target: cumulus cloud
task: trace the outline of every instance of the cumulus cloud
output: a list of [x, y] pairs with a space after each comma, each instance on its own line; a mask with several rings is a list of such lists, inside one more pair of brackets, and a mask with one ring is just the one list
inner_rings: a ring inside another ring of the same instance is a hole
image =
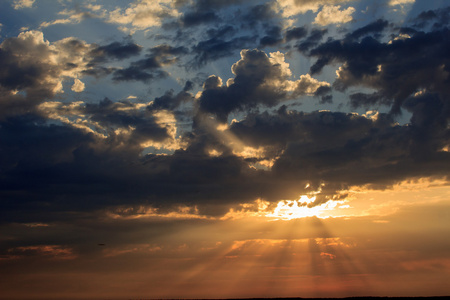
[[78, 93], [84, 91], [85, 87], [85, 84], [83, 82], [76, 78], [74, 81], [74, 83], [71, 88], [71, 90]]
[[326, 26], [330, 24], [341, 23], [347, 23], [352, 21], [353, 19], [351, 15], [356, 11], [353, 7], [349, 7], [346, 9], [340, 10], [340, 6], [325, 5], [322, 9], [317, 15], [314, 21], [314, 23], [318, 24], [322, 26]]
[[205, 112], [213, 113], [222, 121], [226, 120], [229, 113], [235, 110], [243, 110], [255, 108], [259, 105], [263, 105], [269, 107], [276, 105], [284, 100], [291, 99], [304, 95], [312, 94], [318, 89], [323, 86], [329, 86], [328, 82], [321, 82], [313, 78], [309, 75], [302, 75], [299, 80], [290, 80], [292, 73], [286, 60], [283, 53], [279, 52], [271, 53], [269, 57], [264, 51], [256, 50], [241, 50], [241, 59], [233, 65], [231, 69], [235, 77], [228, 79], [226, 86], [222, 86], [222, 80], [217, 77], [211, 77], [205, 82], [204, 89], [199, 97], [200, 109]]
[[[37, 105], [58, 95], [64, 93], [64, 83], [69, 80], [73, 80], [72, 91], [81, 93], [85, 88], [85, 83], [80, 80], [85, 75], [103, 76], [114, 72], [114, 77], [118, 80], [131, 80], [135, 78], [141, 80], [147, 80], [151, 77], [165, 76], [165, 72], [161, 68], [166, 65], [174, 64], [177, 60], [177, 55], [186, 52], [184, 48], [172, 48], [166, 45], [157, 46], [151, 49], [147, 58], [133, 63], [127, 69], [118, 69], [114, 67], [106, 67], [102, 65], [112, 60], [122, 60], [141, 53], [142, 47], [130, 41], [121, 43], [115, 42], [102, 46], [95, 44], [89, 44], [81, 40], [71, 37], [55, 41], [51, 43], [45, 39], [43, 33], [39, 31], [26, 31], [13, 38], [7, 38], [0, 45], [0, 92], [2, 96], [0, 106], [4, 108], [1, 114], [7, 115], [33, 111]], [[153, 73], [147, 73], [147, 69], [153, 71]]]
[[0, 86], [3, 97], [1, 105], [6, 109], [2, 110], [2, 114], [15, 113], [28, 110], [43, 101], [47, 98], [51, 98], [58, 93], [63, 93], [63, 81], [69, 78], [76, 78], [81, 75], [81, 72], [87, 68], [88, 63], [85, 58], [90, 50], [90, 46], [85, 42], [72, 38], [67, 38], [51, 43], [45, 40], [42, 32], [38, 31], [28, 31], [22, 33], [16, 38], [9, 38], [4, 40], [0, 46], [0, 63], [2, 67], [2, 72], [0, 72]]
[[[337, 78], [334, 84], [337, 89], [344, 90], [351, 86], [361, 85], [377, 89], [386, 98], [391, 100], [394, 105], [391, 109], [398, 114], [401, 104], [406, 98], [423, 89], [432, 92], [442, 93], [446, 95], [449, 93], [448, 84], [448, 59], [444, 53], [448, 43], [449, 30], [445, 28], [429, 32], [418, 32], [410, 37], [406, 37], [386, 42], [382, 42], [369, 35], [360, 41], [345, 40], [334, 40], [328, 41], [311, 50], [310, 54], [319, 59], [311, 68], [312, 75], [319, 72], [323, 66], [332, 62], [340, 62], [344, 64], [337, 70]], [[426, 65], [422, 57], [428, 57]]]

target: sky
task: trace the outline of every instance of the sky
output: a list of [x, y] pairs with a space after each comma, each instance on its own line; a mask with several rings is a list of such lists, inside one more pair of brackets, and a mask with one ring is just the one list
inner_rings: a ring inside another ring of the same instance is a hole
[[450, 69], [450, 1], [429, 0], [137, 0], [133, 1], [69, 0], [1, 0], [0, 5], [0, 291], [0, 299], [108, 299], [399, 296], [450, 296]]

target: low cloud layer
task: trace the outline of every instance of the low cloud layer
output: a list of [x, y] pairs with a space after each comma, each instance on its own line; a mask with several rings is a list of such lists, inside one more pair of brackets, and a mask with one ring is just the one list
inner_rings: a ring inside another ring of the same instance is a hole
[[[298, 41], [299, 52], [316, 59], [309, 72], [295, 78], [284, 53], [252, 49], [241, 50], [239, 59], [231, 67], [232, 77], [225, 81], [217, 75], [208, 76], [196, 94], [190, 92], [194, 86], [190, 80], [183, 91], [170, 90], [148, 102], [113, 101], [107, 98], [96, 103], [80, 101], [69, 103], [56, 101], [67, 79], [72, 80], [71, 90], [78, 93], [86, 91], [85, 76], [94, 75], [100, 78], [111, 74], [114, 81], [137, 81], [150, 82], [170, 76], [166, 68], [190, 60], [188, 47], [163, 44], [146, 49], [129, 40], [101, 45], [87, 43], [72, 37], [51, 43], [45, 40], [41, 32], [29, 31], [3, 41], [1, 47], [3, 71], [1, 81], [3, 111], [0, 132], [2, 139], [2, 197], [6, 200], [2, 220], [30, 222], [50, 221], [55, 214], [73, 210], [88, 211], [122, 205], [125, 198], [130, 205], [141, 203], [165, 209], [181, 204], [198, 207], [202, 214], [224, 214], [233, 205], [261, 199], [272, 201], [296, 198], [299, 194], [321, 189], [315, 204], [341, 199], [340, 191], [356, 186], [388, 187], [399, 181], [423, 177], [446, 177], [449, 164], [448, 120], [449, 116], [447, 55], [448, 29], [439, 28], [428, 32], [416, 31], [406, 36], [402, 27], [387, 40], [382, 40], [389, 23], [381, 19], [349, 32], [340, 39], [321, 40], [327, 30], [293, 27], [276, 43]], [[352, 93], [348, 99], [352, 107], [390, 106], [390, 113], [373, 112], [364, 114], [324, 111], [302, 112], [291, 108], [292, 101], [308, 97], [322, 97], [321, 103], [330, 103], [333, 89], [343, 92], [358, 86], [374, 89], [373, 93]], [[315, 78], [327, 65], [340, 63], [335, 81], [330, 83]], [[208, 31], [213, 40], [221, 36], [232, 37], [236, 30], [230, 26]], [[402, 110], [411, 114], [410, 124], [399, 125], [394, 117]], [[129, 65], [123, 68], [113, 66], [114, 62], [129, 59]], [[42, 206], [47, 208], [38, 215], [27, 211]], [[239, 119], [231, 122], [230, 115], [240, 115]], [[193, 123], [184, 129], [179, 122]], [[234, 48], [218, 47], [224, 52]]]

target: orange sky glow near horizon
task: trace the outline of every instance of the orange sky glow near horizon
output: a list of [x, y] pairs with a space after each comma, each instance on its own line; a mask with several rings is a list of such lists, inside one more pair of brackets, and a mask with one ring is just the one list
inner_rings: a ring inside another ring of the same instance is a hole
[[[9, 276], [0, 285], [9, 299], [27, 297], [33, 291], [50, 298], [74, 298], [93, 297], [119, 299], [132, 297], [173, 298], [305, 297], [390, 296], [415, 296], [419, 290], [421, 296], [438, 296], [447, 294], [448, 290], [442, 288], [449, 279], [450, 260], [448, 235], [450, 228], [449, 208], [450, 188], [438, 180], [420, 180], [416, 182], [405, 182], [386, 190], [352, 190], [346, 200], [332, 206], [325, 204], [308, 208], [305, 204], [314, 200], [314, 196], [302, 196], [297, 200], [282, 200], [271, 210], [263, 200], [257, 200], [254, 204], [242, 205], [219, 218], [201, 216], [193, 209], [184, 208], [177, 211], [162, 213], [149, 209], [105, 214], [102, 244], [85, 245], [82, 251], [50, 244], [38, 247], [17, 247], [1, 259]], [[31, 232], [65, 230], [56, 224], [27, 224]], [[116, 222], [140, 229], [132, 232], [113, 231]], [[12, 281], [20, 282], [22, 289], [8, 295]], [[158, 234], [156, 228], [164, 228], [165, 223], [172, 228]], [[30, 269], [24, 275], [17, 264]], [[10, 225], [13, 232], [24, 225]], [[116, 239], [129, 240], [116, 245]], [[414, 293], [409, 289], [413, 282], [415, 286]]]

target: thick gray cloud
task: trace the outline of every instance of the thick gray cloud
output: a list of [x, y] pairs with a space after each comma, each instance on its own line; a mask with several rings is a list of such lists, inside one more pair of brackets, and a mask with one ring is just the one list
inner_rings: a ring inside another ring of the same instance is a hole
[[91, 55], [99, 58], [99, 60], [103, 60], [107, 58], [122, 59], [128, 58], [132, 56], [139, 55], [142, 50], [142, 46], [140, 46], [132, 42], [121, 43], [119, 42], [113, 42], [107, 45], [99, 46], [91, 51]]
[[25, 113], [28, 111], [33, 110], [36, 105], [63, 92], [62, 80], [76, 78], [82, 71], [86, 69], [90, 58], [86, 61], [85, 57], [92, 47], [84, 42], [73, 38], [68, 38], [55, 42], [51, 44], [44, 39], [42, 32], [36, 31], [29, 31], [20, 34], [18, 37], [5, 39], [0, 46], [0, 91], [1, 99], [0, 103], [1, 111], [0, 115]]
[[386, 20], [380, 19], [377, 20], [371, 23], [352, 32], [351, 34], [347, 35], [348, 40], [349, 39], [358, 39], [364, 36], [371, 34], [375, 35], [376, 37], [380, 37], [380, 34], [389, 24]]
[[193, 12], [188, 12], [183, 14], [182, 20], [182, 24], [187, 27], [194, 26], [201, 24], [214, 22], [218, 20], [219, 17], [213, 12], [215, 11], [191, 11]]
[[184, 47], [173, 47], [167, 44], [163, 44], [154, 47], [149, 50], [150, 53], [143, 59], [131, 63], [129, 67], [115, 70], [113, 74], [113, 79], [117, 81], [139, 81], [148, 82], [153, 79], [163, 78], [167, 76], [167, 72], [162, 68], [165, 66], [174, 64], [179, 60], [179, 56], [187, 53], [187, 49]]
[[[364, 86], [376, 89], [380, 99], [384, 105], [388, 98], [393, 105], [391, 111], [398, 113], [403, 102], [406, 98], [422, 90], [440, 93], [446, 100], [450, 91], [448, 87], [449, 79], [448, 74], [449, 64], [448, 51], [450, 40], [449, 30], [445, 28], [429, 32], [418, 32], [410, 36], [399, 36], [388, 42], [380, 42], [376, 38], [368, 36], [359, 41], [339, 40], [328, 41], [311, 50], [310, 55], [317, 58], [317, 62], [311, 67], [311, 74], [319, 73], [325, 65], [335, 62], [341, 62], [342, 64], [337, 73], [338, 77], [334, 84], [336, 89], [345, 90], [351, 86]], [[366, 96], [361, 103], [365, 104], [369, 99], [374, 102], [375, 98]], [[352, 104], [357, 105], [354, 96]]]
[[159, 109], [175, 110], [180, 104], [189, 102], [193, 103], [194, 99], [193, 95], [186, 91], [186, 87], [187, 88], [191, 87], [188, 81], [184, 90], [180, 92], [175, 95], [174, 94], [173, 90], [166, 92], [163, 96], [155, 98], [153, 102], [148, 107], [150, 110]]
[[[73, 211], [89, 212], [118, 207], [146, 205], [168, 210], [181, 204], [197, 207], [202, 214], [219, 215], [226, 213], [230, 206], [260, 198], [271, 201], [296, 198], [300, 195], [321, 189], [315, 204], [342, 197], [340, 191], [354, 185], [368, 185], [385, 188], [399, 181], [427, 176], [446, 177], [449, 166], [449, 152], [442, 150], [449, 146], [448, 28], [425, 32], [410, 30], [410, 37], [404, 35], [406, 27], [397, 29], [399, 34], [390, 41], [382, 40], [381, 34], [388, 30], [389, 23], [380, 20], [345, 35], [340, 39], [321, 42], [326, 31], [296, 27], [286, 30], [274, 25], [265, 27], [267, 45], [274, 43], [297, 41], [304, 54], [318, 59], [311, 68], [311, 74], [318, 73], [326, 64], [341, 63], [334, 88], [345, 92], [349, 87], [362, 86], [376, 90], [370, 94], [355, 92], [348, 97], [351, 106], [393, 105], [393, 111], [405, 108], [412, 116], [409, 125], [398, 125], [393, 114], [374, 113], [365, 115], [329, 111], [299, 112], [284, 107], [271, 111], [286, 101], [297, 100], [306, 95], [322, 97], [322, 102], [331, 101], [331, 85], [307, 74], [294, 78], [282, 52], [267, 53], [258, 49], [241, 51], [241, 59], [231, 66], [233, 77], [224, 82], [217, 74], [207, 78], [201, 90], [194, 96], [192, 82], [188, 81], [181, 91], [169, 90], [145, 102], [111, 101], [66, 103], [54, 101], [64, 78], [77, 79], [87, 72], [105, 67], [106, 62], [127, 59], [141, 52], [141, 47], [131, 42], [111, 43], [104, 46], [90, 45], [72, 38], [50, 43], [35, 31], [4, 41], [0, 50], [0, 61], [3, 67], [0, 73], [2, 116], [0, 126], [1, 175], [2, 221], [41, 222], [66, 218]], [[163, 44], [151, 48], [145, 57], [131, 62], [128, 67], [110, 69], [115, 80], [139, 80], [144, 82], [167, 75], [164, 67], [178, 64], [190, 53], [186, 47]], [[246, 41], [247, 37], [236, 37], [237, 27], [230, 25], [210, 28], [205, 31], [209, 39], [194, 46], [200, 62], [230, 54]], [[192, 128], [182, 131], [176, 123], [181, 115], [191, 123]], [[231, 113], [241, 113], [240, 119], [223, 126]], [[177, 112], [185, 104], [195, 111]], [[16, 53], [32, 53], [38, 55], [33, 59]], [[150, 148], [160, 151], [148, 155]]]
[[307, 29], [304, 27], [295, 27], [286, 31], [286, 40], [289, 41], [293, 40], [294, 39], [300, 39], [306, 36], [307, 34]]
[[354, 185], [371, 185], [384, 188], [398, 181], [416, 177], [439, 176], [446, 176], [450, 161], [450, 155], [440, 150], [448, 144], [449, 131], [445, 127], [448, 108], [444, 108], [439, 98], [428, 96], [408, 99], [409, 108], [413, 113], [412, 124], [403, 126], [396, 124], [388, 115], [380, 114], [370, 118], [353, 114], [327, 112], [299, 113], [280, 109], [276, 115], [265, 114], [249, 115], [245, 120], [233, 124], [230, 130], [241, 139], [246, 141], [254, 147], [265, 147], [267, 156], [261, 159], [277, 158], [272, 169], [272, 174], [281, 180], [291, 180], [295, 178], [299, 180], [310, 180], [317, 185], [323, 181], [333, 186], [348, 187]]
[[248, 36], [234, 37], [230, 39], [225, 39], [221, 37], [222, 33], [221, 31], [218, 31], [216, 36], [214, 36], [206, 40], [201, 41], [193, 47], [194, 59], [191, 64], [192, 66], [197, 68], [203, 66], [207, 63], [218, 59], [232, 55], [234, 52], [247, 47], [255, 43], [256, 37], [252, 36]]
[[303, 75], [298, 81], [290, 81], [291, 72], [288, 64], [284, 62], [284, 56], [280, 53], [272, 53], [270, 57], [262, 51], [256, 50], [243, 50], [241, 53], [241, 59], [232, 66], [232, 71], [235, 77], [228, 80], [226, 86], [223, 85], [221, 79], [215, 76], [210, 77], [205, 83], [203, 91], [199, 99], [200, 109], [205, 112], [211, 113], [217, 116], [220, 121], [225, 121], [229, 113], [233, 111], [241, 111], [255, 108], [261, 105], [269, 107], [275, 106], [282, 101], [307, 94], [314, 94], [321, 86], [329, 86], [324, 82], [320, 82], [308, 75]]
[[317, 45], [318, 45], [321, 40], [322, 40], [324, 36], [328, 31], [327, 29], [318, 29], [316, 28], [311, 30], [310, 34], [303, 40], [299, 43], [297, 47], [299, 51], [304, 52], [308, 51], [308, 50]]

